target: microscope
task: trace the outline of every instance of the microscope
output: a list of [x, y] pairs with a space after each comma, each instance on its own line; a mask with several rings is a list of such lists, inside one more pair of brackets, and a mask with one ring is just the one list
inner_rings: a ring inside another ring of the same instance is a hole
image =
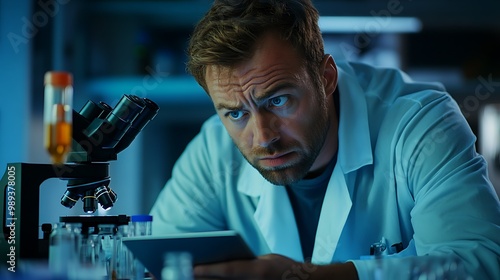
[[[143, 98], [133, 95], [124, 95], [119, 101], [114, 108], [103, 102], [95, 103], [90, 100], [85, 104], [79, 112], [73, 111], [72, 148], [65, 164], [15, 163], [8, 163], [6, 170], [0, 182], [0, 210], [1, 226], [3, 234], [0, 238], [0, 260], [2, 265], [17, 266], [19, 261], [25, 259], [48, 259], [48, 241], [51, 228], [49, 224], [42, 225], [43, 238], [39, 240], [39, 235], [40, 185], [49, 178], [57, 178], [67, 181], [67, 188], [61, 199], [61, 204], [66, 207], [71, 208], [81, 199], [84, 212], [90, 214], [94, 213], [99, 206], [106, 210], [112, 207], [118, 196], [110, 187], [109, 162], [117, 159], [117, 154], [127, 148], [146, 125], [158, 114], [159, 106], [148, 98]], [[102, 218], [105, 223], [120, 223], [125, 224], [129, 221], [123, 215], [116, 216], [87, 216], [91, 218]]]

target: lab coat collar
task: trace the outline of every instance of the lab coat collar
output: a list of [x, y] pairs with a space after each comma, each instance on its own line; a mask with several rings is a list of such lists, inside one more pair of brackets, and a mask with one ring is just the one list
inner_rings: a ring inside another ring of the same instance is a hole
[[249, 164], [245, 162], [238, 184], [238, 191], [247, 195], [255, 197], [260, 197], [254, 214], [254, 218], [268, 246], [273, 253], [280, 254], [301, 262], [303, 261], [302, 251], [298, 232], [292, 207], [286, 190], [284, 186], [278, 186], [271, 183], [261, 176], [259, 172]]
[[342, 61], [337, 63], [339, 86], [340, 111], [338, 135], [339, 145], [337, 163], [341, 165], [344, 173], [346, 174], [360, 168], [365, 165], [372, 164], [373, 160], [368, 120], [369, 119], [366, 101], [363, 91], [352, 68], [348, 62]]
[[346, 181], [346, 174], [369, 164], [373, 163], [370, 135], [369, 130], [367, 106], [363, 91], [352, 68], [348, 63], [341, 62], [337, 64], [339, 76], [339, 89], [340, 111], [338, 137], [339, 143], [339, 147], [337, 155], [337, 163], [332, 174], [324, 199], [315, 239], [312, 261], [313, 263], [324, 264], [331, 262], [338, 247], [340, 237], [346, 222], [352, 206], [352, 201], [349, 192], [349, 187]]
[[264, 189], [269, 188], [275, 186], [264, 178], [254, 167], [249, 164], [246, 160], [242, 159], [243, 161], [241, 175], [238, 180], [238, 191], [249, 196], [258, 197], [262, 195]]
[[318, 264], [326, 264], [331, 263], [339, 242], [340, 238], [342, 232], [352, 206], [352, 202], [346, 182], [344, 173], [340, 165], [336, 165], [332, 174], [324, 199], [318, 224], [313, 251], [312, 262]]
[[[263, 237], [272, 253], [280, 254], [300, 262], [304, 261], [299, 235], [293, 211], [285, 187], [274, 185], [266, 180], [249, 164], [245, 162], [238, 184], [238, 191], [253, 197], [260, 197], [254, 215], [255, 222], [258, 226]], [[334, 169], [325, 196], [315, 240], [312, 263], [330, 263], [336, 250], [343, 229], [348, 217], [352, 204], [342, 167], [338, 164]]]

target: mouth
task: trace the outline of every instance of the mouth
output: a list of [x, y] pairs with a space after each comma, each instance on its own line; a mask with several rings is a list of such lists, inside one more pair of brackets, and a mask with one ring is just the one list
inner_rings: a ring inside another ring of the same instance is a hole
[[262, 166], [269, 167], [275, 167], [282, 166], [288, 163], [292, 160], [294, 156], [294, 152], [288, 152], [286, 153], [282, 153], [274, 155], [263, 157], [259, 159], [259, 163], [260, 162]]

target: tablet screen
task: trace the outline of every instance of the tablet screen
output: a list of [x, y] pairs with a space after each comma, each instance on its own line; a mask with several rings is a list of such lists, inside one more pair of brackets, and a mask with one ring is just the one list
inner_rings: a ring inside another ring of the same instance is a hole
[[133, 254], [157, 279], [161, 279], [161, 272], [163, 265], [163, 257], [165, 253], [179, 251], [189, 252], [192, 257], [193, 265], [220, 262], [234, 260], [251, 259], [255, 258], [255, 255], [237, 232], [228, 230], [229, 231], [220, 231], [202, 232], [147, 236], [133, 237], [123, 238], [123, 243], [130, 249]]

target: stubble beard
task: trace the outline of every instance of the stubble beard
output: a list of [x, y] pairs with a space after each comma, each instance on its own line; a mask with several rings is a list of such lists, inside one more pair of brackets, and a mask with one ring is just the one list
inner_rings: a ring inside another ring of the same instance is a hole
[[[250, 160], [248, 155], [242, 152], [241, 147], [237, 147], [245, 158], [266, 180], [275, 185], [289, 185], [297, 182], [304, 178], [310, 170], [324, 145], [330, 125], [330, 121], [328, 112], [324, 102], [320, 102], [319, 109], [313, 111], [315, 115], [312, 119], [317, 121], [312, 124], [311, 132], [306, 139], [306, 145], [302, 148], [299, 142], [295, 141], [287, 143], [280, 141], [272, 143], [267, 148], [261, 147], [251, 150], [251, 157], [255, 160]], [[275, 153], [289, 152], [292, 151], [298, 155], [294, 161], [284, 165], [276, 167], [265, 167], [259, 164], [257, 158], [261, 156], [271, 155]]]

